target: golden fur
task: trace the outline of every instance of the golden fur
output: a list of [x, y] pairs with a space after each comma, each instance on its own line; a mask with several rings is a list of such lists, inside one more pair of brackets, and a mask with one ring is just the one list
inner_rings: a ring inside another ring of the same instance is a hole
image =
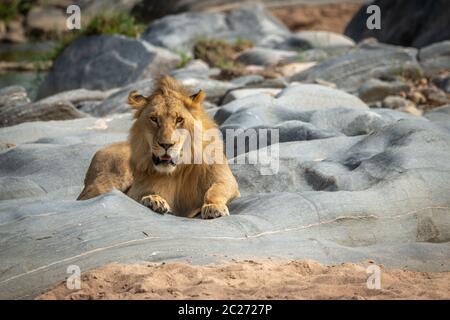
[[[150, 97], [145, 97], [134, 91], [130, 92], [128, 102], [135, 111], [135, 120], [131, 128], [128, 142], [123, 142], [104, 147], [95, 154], [85, 178], [85, 187], [78, 199], [82, 200], [89, 199], [114, 189], [120, 190], [135, 200], [159, 213], [170, 212], [179, 216], [192, 217], [199, 213], [204, 218], [213, 218], [228, 215], [227, 203], [239, 195], [238, 185], [230, 170], [223, 152], [223, 141], [215, 134], [213, 141], [220, 144], [221, 149], [212, 153], [218, 161], [209, 164], [203, 153], [209, 142], [201, 141], [199, 151], [194, 147], [195, 143], [191, 143], [190, 154], [182, 148], [194, 134], [195, 129], [200, 133], [217, 131], [217, 126], [208, 116], [201, 105], [205, 94], [201, 91], [192, 96], [174, 79], [166, 76], [158, 80], [156, 89]], [[194, 157], [201, 159], [201, 163], [193, 164]], [[182, 134], [173, 134], [181, 130]]]

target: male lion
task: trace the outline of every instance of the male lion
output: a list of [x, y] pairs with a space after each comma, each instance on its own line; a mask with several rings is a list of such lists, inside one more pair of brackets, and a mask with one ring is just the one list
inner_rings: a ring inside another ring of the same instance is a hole
[[[195, 135], [194, 131], [199, 129], [201, 134], [207, 130], [217, 132], [217, 126], [208, 116], [201, 105], [205, 95], [202, 91], [190, 96], [178, 82], [172, 78], [166, 76], [157, 80], [157, 88], [152, 95], [145, 97], [134, 91], [130, 92], [128, 102], [135, 111], [135, 120], [131, 128], [128, 141], [114, 144], [104, 147], [96, 153], [92, 160], [85, 178], [85, 186], [77, 200], [86, 200], [115, 189], [120, 190], [135, 200], [161, 214], [169, 212], [179, 216], [193, 217], [200, 213], [203, 219], [214, 218], [229, 215], [227, 203], [240, 195], [237, 183], [227, 163], [223, 150], [223, 141], [219, 138], [220, 149], [211, 153], [219, 160], [212, 163], [206, 159], [203, 152], [207, 146], [203, 138], [200, 144], [200, 150], [195, 150], [195, 143], [191, 143], [188, 149], [192, 154], [183, 154], [187, 149], [182, 147]], [[200, 162], [192, 163], [196, 155]], [[185, 158], [189, 161], [180, 161]]]

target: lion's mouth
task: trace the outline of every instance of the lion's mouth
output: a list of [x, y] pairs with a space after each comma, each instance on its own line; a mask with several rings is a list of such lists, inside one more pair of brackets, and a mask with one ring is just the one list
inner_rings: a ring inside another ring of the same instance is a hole
[[160, 164], [166, 165], [170, 165], [175, 166], [176, 164], [176, 163], [175, 159], [170, 156], [171, 155], [166, 154], [162, 156], [157, 156], [153, 154], [152, 157], [152, 159], [155, 165], [162, 165]]

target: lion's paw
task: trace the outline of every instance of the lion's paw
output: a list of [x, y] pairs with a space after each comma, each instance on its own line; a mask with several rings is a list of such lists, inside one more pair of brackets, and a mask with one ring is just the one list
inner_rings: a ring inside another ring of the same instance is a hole
[[141, 199], [141, 203], [145, 206], [158, 213], [163, 214], [167, 213], [171, 211], [170, 207], [166, 200], [161, 197], [158, 195], [147, 195], [149, 196], [145, 196]]
[[204, 219], [212, 219], [224, 216], [229, 216], [229, 212], [227, 207], [226, 205], [208, 204], [204, 204], [201, 210], [201, 217]]

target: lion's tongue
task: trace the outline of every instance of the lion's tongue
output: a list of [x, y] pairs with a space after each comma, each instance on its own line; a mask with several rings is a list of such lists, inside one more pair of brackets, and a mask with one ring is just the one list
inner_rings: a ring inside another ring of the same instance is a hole
[[165, 156], [161, 156], [160, 159], [160, 160], [165, 161], [170, 161], [171, 159], [171, 157], [167, 155], [163, 155]]

